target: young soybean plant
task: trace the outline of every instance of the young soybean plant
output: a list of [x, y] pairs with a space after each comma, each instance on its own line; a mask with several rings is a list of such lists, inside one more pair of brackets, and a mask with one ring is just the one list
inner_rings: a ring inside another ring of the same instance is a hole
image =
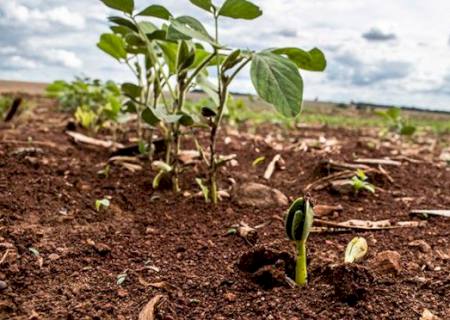
[[216, 66], [217, 86], [211, 86], [209, 82], [205, 81], [205, 73], [200, 73], [196, 83], [209, 94], [214, 104], [214, 108], [204, 107], [201, 114], [208, 119], [207, 123], [210, 129], [209, 160], [207, 164], [209, 168], [209, 193], [211, 200], [214, 204], [218, 202], [217, 171], [224, 162], [217, 156], [216, 143], [227, 101], [229, 88], [235, 78], [244, 67], [251, 63], [250, 73], [253, 84], [259, 96], [270, 104], [274, 105], [279, 112], [287, 117], [295, 117], [300, 113], [303, 97], [303, 82], [299, 69], [314, 71], [323, 71], [326, 66], [326, 61], [322, 52], [317, 47], [308, 52], [298, 48], [291, 47], [268, 49], [258, 52], [237, 49], [233, 50], [219, 44], [219, 19], [226, 18], [252, 20], [261, 16], [262, 12], [259, 7], [247, 0], [225, 0], [221, 6], [213, 4], [211, 0], [189, 0], [192, 4], [206, 11], [211, 15], [214, 22], [214, 37], [211, 37], [201, 23], [190, 17], [183, 17], [172, 19], [170, 28], [189, 39], [193, 38], [210, 44], [216, 57]]
[[307, 264], [306, 243], [313, 222], [314, 212], [312, 206], [307, 198], [299, 198], [293, 202], [288, 210], [285, 223], [285, 227], [288, 238], [296, 243], [297, 250], [297, 254], [295, 274], [295, 282], [300, 286], [305, 286], [307, 283]]

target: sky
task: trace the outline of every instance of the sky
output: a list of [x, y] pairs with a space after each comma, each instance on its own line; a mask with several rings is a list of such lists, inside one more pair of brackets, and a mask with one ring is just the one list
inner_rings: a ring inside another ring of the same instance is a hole
[[[304, 98], [341, 102], [360, 101], [391, 105], [412, 106], [450, 111], [450, 0], [396, 0], [390, 1], [368, 0], [253, 0], [264, 12], [263, 17], [250, 21], [241, 21], [225, 18], [221, 21], [221, 43], [229, 46], [257, 50], [274, 47], [291, 46], [307, 49], [318, 47], [325, 53], [328, 61], [327, 69], [324, 73], [302, 72], [305, 84]], [[61, 0], [0, 0], [0, 79], [49, 82], [58, 79], [72, 80], [76, 75], [120, 82], [131, 80], [132, 76], [126, 66], [119, 64], [95, 47], [101, 33], [108, 32], [107, 17], [114, 13], [98, 0], [65, 1]], [[200, 9], [191, 5], [188, 0], [136, 1], [136, 8], [144, 8], [151, 4], [164, 4], [175, 16], [192, 15], [203, 21], [211, 31], [211, 19]], [[232, 88], [233, 91], [254, 93], [248, 69], [242, 71]], [[216, 0], [217, 5], [223, 0]]]

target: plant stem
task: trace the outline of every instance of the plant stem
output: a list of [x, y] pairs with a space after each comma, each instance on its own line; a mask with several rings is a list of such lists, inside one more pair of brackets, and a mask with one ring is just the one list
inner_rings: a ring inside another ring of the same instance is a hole
[[300, 286], [305, 286], [307, 283], [307, 267], [306, 250], [306, 246], [305, 241], [299, 241], [295, 244], [297, 244], [297, 258], [296, 265], [295, 278], [295, 282]]

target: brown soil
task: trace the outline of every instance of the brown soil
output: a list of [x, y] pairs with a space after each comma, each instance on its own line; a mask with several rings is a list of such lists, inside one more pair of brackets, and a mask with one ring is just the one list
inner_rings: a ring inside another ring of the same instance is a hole
[[[287, 208], [273, 207], [265, 209], [238, 206], [233, 200], [226, 200], [216, 207], [204, 203], [201, 197], [175, 196], [168, 191], [152, 191], [151, 184], [153, 175], [149, 163], [143, 162], [145, 170], [132, 173], [122, 166], [113, 165], [107, 178], [96, 175], [110, 157], [105, 149], [76, 144], [63, 132], [70, 116], [54, 111], [54, 102], [37, 98], [33, 118], [17, 118], [11, 123], [2, 125], [0, 135], [0, 260], [0, 282], [0, 319], [135, 319], [149, 300], [159, 294], [164, 295], [156, 310], [156, 319], [418, 319], [425, 308], [443, 319], [450, 317], [449, 238], [450, 230], [448, 218], [430, 218], [424, 227], [381, 231], [312, 233], [308, 241], [309, 285], [303, 289], [284, 285], [263, 287], [252, 276], [253, 271], [240, 271], [237, 264], [243, 254], [253, 249], [248, 242], [236, 235], [227, 235], [227, 228], [242, 221], [252, 226], [272, 221], [258, 230], [258, 246], [293, 254], [294, 244], [286, 239], [281, 218]], [[237, 154], [238, 165], [223, 170], [221, 186], [227, 188], [232, 177], [238, 184], [251, 181], [266, 184], [279, 189], [291, 199], [302, 195], [304, 186], [327, 174], [319, 161], [326, 159], [351, 161], [354, 155], [361, 157], [393, 157], [401, 151], [423, 149], [418, 155], [408, 157], [424, 161], [419, 163], [404, 161], [400, 167], [385, 167], [396, 182], [390, 183], [384, 178], [376, 178], [375, 184], [380, 188], [375, 195], [344, 196], [324, 190], [310, 193], [316, 204], [341, 205], [344, 210], [323, 218], [332, 221], [355, 219], [406, 221], [419, 219], [409, 215], [410, 208], [450, 209], [450, 169], [437, 162], [443, 141], [448, 144], [449, 137], [422, 136], [400, 148], [398, 143], [386, 141], [377, 149], [363, 141], [365, 137], [376, 138], [376, 132], [321, 128], [304, 128], [292, 131], [285, 137], [283, 129], [260, 125], [252, 135], [253, 128], [224, 131], [222, 138], [229, 137], [220, 147], [222, 154]], [[358, 266], [341, 266], [346, 244], [356, 235], [367, 238], [370, 253]], [[386, 250], [397, 251], [401, 257], [401, 273], [374, 273], [372, 263], [376, 254]], [[287, 148], [295, 143], [318, 137], [337, 138], [338, 146], [313, 148], [303, 151]], [[284, 171], [276, 171], [269, 183], [261, 177], [269, 161], [279, 152], [286, 162]], [[191, 165], [183, 175], [182, 187], [193, 194], [198, 191], [194, 178], [200, 169]], [[106, 196], [111, 196], [111, 207], [97, 213], [94, 202]], [[272, 260], [268, 265], [282, 271], [289, 262], [288, 258]], [[425, 240], [432, 249], [409, 245], [413, 240]], [[252, 161], [263, 154], [267, 158], [264, 164], [252, 168]], [[117, 284], [118, 276], [125, 273], [124, 283]]]

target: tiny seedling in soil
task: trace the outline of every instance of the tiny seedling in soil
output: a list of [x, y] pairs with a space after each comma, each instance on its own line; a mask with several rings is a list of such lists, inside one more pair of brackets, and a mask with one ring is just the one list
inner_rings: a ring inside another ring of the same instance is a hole
[[295, 282], [300, 286], [305, 286], [307, 283], [307, 265], [306, 242], [307, 238], [308, 238], [313, 221], [314, 214], [312, 206], [307, 198], [299, 198], [293, 202], [288, 210], [285, 224], [285, 228], [288, 238], [296, 243], [297, 253], [295, 276]]
[[413, 125], [407, 123], [403, 118], [401, 114], [401, 108], [391, 108], [381, 111], [375, 111], [375, 113], [383, 118], [386, 122], [388, 126], [388, 130], [405, 136], [412, 136], [416, 132], [417, 128]]
[[360, 169], [358, 169], [355, 176], [351, 179], [351, 183], [355, 193], [355, 195], [358, 195], [360, 191], [365, 190], [366, 190], [372, 193], [375, 193], [375, 187], [372, 183], [367, 182], [368, 178], [364, 171]]
[[261, 156], [257, 158], [252, 162], [252, 166], [255, 167], [264, 162], [266, 158], [265, 156]]
[[98, 211], [99, 212], [102, 208], [107, 209], [110, 205], [110, 200], [105, 198], [104, 199], [98, 200], [95, 201], [95, 205], [96, 211]]
[[117, 282], [116, 280], [117, 285], [122, 285], [125, 281], [127, 278], [127, 270], [117, 276]]
[[366, 254], [368, 250], [368, 248], [367, 241], [362, 237], [354, 237], [348, 244], [345, 253], [345, 257], [344, 262], [347, 263], [352, 263], [357, 261], [363, 258]]

